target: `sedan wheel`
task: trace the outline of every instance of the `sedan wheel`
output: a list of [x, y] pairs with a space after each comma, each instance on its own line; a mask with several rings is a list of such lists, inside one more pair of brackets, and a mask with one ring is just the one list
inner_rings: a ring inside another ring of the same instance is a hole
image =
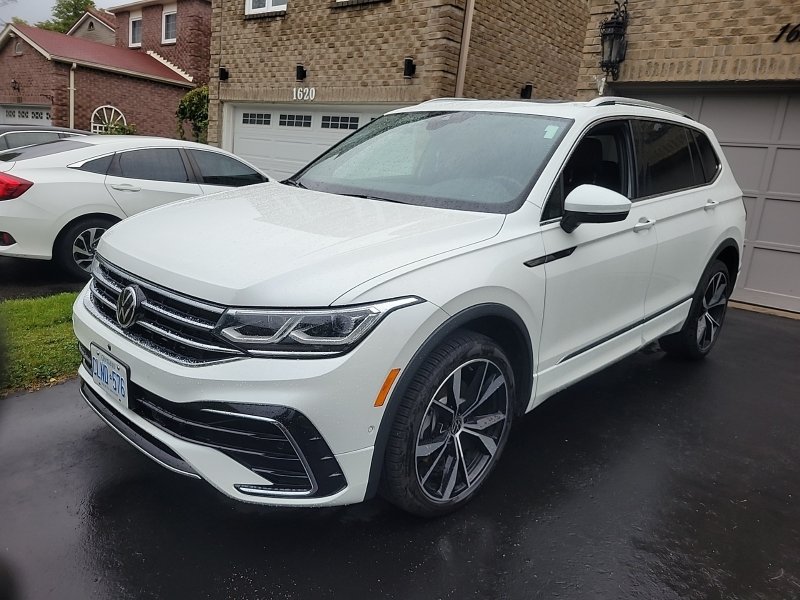
[[90, 217], [74, 223], [61, 232], [54, 247], [54, 257], [69, 274], [78, 279], [88, 280], [90, 276], [90, 270], [100, 239], [116, 221], [110, 218], [102, 217]]
[[95, 255], [97, 246], [101, 237], [107, 229], [98, 227], [92, 227], [81, 232], [74, 241], [72, 247], [72, 258], [76, 265], [88, 273]]

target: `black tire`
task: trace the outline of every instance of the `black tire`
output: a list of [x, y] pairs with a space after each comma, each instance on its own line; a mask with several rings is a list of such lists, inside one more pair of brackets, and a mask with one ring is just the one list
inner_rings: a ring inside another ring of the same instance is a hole
[[[728, 299], [732, 290], [732, 285], [728, 269], [722, 261], [715, 260], [707, 268], [700, 280], [686, 321], [679, 332], [663, 337], [659, 341], [661, 348], [670, 355], [691, 360], [704, 359], [717, 343], [724, 322]], [[718, 297], [714, 294], [718, 289], [723, 294]]]
[[[496, 464], [505, 446], [511, 428], [516, 402], [513, 370], [502, 348], [489, 337], [460, 329], [451, 335], [432, 352], [414, 375], [400, 402], [387, 445], [381, 481], [381, 492], [390, 502], [411, 513], [426, 517], [440, 516], [458, 509], [475, 496]], [[461, 404], [455, 402], [455, 388], [460, 389]], [[456, 467], [455, 475], [446, 469], [449, 465]]]
[[[88, 268], [94, 255], [97, 244], [102, 234], [116, 222], [113, 218], [102, 217], [91, 217], [77, 221], [70, 225], [60, 233], [54, 248], [54, 257], [63, 270], [73, 278], [86, 281], [91, 277]], [[74, 252], [74, 246], [86, 249], [84, 253]]]

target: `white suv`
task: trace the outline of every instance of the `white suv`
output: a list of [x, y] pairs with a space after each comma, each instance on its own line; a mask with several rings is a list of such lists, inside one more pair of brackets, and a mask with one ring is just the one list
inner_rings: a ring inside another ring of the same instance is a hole
[[101, 240], [92, 280], [74, 305], [74, 327], [82, 349], [81, 391], [96, 412], [141, 451], [171, 470], [205, 480], [234, 499], [272, 505], [317, 506], [356, 503], [379, 492], [404, 509], [422, 515], [442, 514], [463, 505], [481, 488], [502, 453], [515, 417], [529, 411], [558, 391], [657, 339], [669, 353], [702, 359], [717, 341], [741, 259], [745, 218], [741, 192], [711, 130], [668, 108], [619, 98], [601, 98], [586, 104], [437, 100], [387, 114], [345, 139], [290, 179], [199, 198], [148, 211], [112, 228]]

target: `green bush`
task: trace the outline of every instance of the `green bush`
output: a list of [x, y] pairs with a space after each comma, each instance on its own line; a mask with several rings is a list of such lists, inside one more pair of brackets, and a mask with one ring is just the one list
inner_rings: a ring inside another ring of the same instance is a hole
[[184, 125], [187, 121], [191, 127], [194, 141], [202, 143], [207, 143], [209, 93], [208, 86], [204, 85], [188, 92], [182, 99], [176, 112], [177, 122], [177, 132], [181, 139], [185, 139], [184, 130]]

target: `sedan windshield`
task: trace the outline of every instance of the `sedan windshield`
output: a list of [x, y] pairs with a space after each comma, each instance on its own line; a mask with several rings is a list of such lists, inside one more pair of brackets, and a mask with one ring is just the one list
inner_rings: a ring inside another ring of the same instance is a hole
[[553, 152], [571, 124], [572, 120], [538, 115], [468, 111], [447, 112], [437, 111], [390, 114], [377, 119], [335, 146], [285, 183], [319, 191], [411, 204], [482, 212], [509, 213], [521, 206]]
[[17, 149], [0, 154], [0, 161], [7, 162], [18, 161], [47, 156], [90, 146], [90, 144], [69, 139], [63, 139]]

